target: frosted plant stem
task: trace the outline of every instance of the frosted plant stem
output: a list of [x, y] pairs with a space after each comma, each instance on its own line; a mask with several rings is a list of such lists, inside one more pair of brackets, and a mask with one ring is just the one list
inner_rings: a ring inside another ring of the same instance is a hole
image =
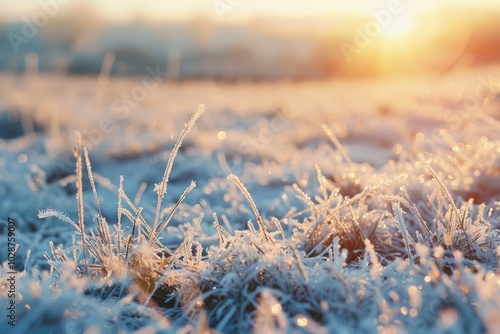
[[[466, 216], [466, 211], [464, 211], [462, 216], [460, 215], [460, 211], [457, 207], [451, 195], [445, 185], [441, 180], [431, 166], [427, 166], [427, 170], [433, 177], [440, 190], [448, 201], [452, 209], [452, 212], [454, 212], [462, 230], [466, 241], [469, 252], [469, 254], [472, 254], [472, 249], [467, 232], [465, 228], [464, 223]], [[453, 221], [451, 216], [450, 221], [447, 231], [448, 237], [451, 239], [451, 235], [452, 223]], [[452, 240], [449, 240], [451, 245], [452, 244]]]
[[98, 225], [99, 233], [101, 238], [108, 246], [109, 255], [111, 256], [112, 252], [112, 243], [111, 238], [109, 233], [109, 229], [104, 220], [101, 210], [98, 197], [92, 170], [88, 152], [88, 148], [84, 147], [83, 148], [84, 155], [86, 167], [89, 180], [93, 194], [95, 203], [98, 213]]
[[173, 215], [176, 211], [179, 206], [183, 201], [189, 192], [191, 192], [196, 186], [196, 184], [193, 180], [190, 185], [184, 192], [170, 212], [169, 214], [163, 223], [158, 227], [157, 231], [152, 231], [152, 233], [149, 242], [150, 247], [156, 239], [159, 235], [167, 226], [171, 219]]
[[237, 176], [233, 174], [228, 175], [228, 179], [237, 185], [239, 189], [240, 189], [247, 199], [251, 206], [259, 226], [261, 232], [263, 236], [266, 241], [270, 241], [271, 240], [268, 236], [266, 230], [266, 228], [263, 222], [260, 214], [248, 190], [247, 189]]
[[118, 195], [118, 199], [117, 220], [117, 251], [119, 255], [121, 252], [121, 237], [122, 229], [121, 225], [122, 209], [122, 200], [123, 186], [123, 182], [124, 178], [123, 175], [120, 175], [119, 188]]
[[77, 131], [76, 137], [77, 145], [74, 149], [74, 156], [76, 159], [76, 174], [77, 178], [76, 180], [77, 192], [76, 197], [78, 205], [78, 217], [82, 240], [82, 248], [85, 265], [85, 270], [88, 277], [88, 266], [86, 254], [87, 253], [85, 236], [84, 227], [84, 212], [83, 195], [82, 172], [81, 144], [81, 134]]
[[93, 175], [91, 166], [87, 147], [83, 147], [83, 149], [85, 161], [87, 172], [94, 198], [99, 217], [102, 217], [102, 215], [99, 202], [96, 188]]
[[407, 251], [409, 259], [413, 266], [413, 258], [411, 253], [409, 236], [404, 222], [403, 213], [399, 204], [399, 203], [394, 202], [396, 203], [393, 203], [393, 210], [400, 228], [401, 233], [403, 236], [406, 247], [406, 251]]
[[327, 136], [330, 138], [333, 143], [337, 148], [341, 154], [342, 156], [349, 165], [349, 167], [352, 167], [353, 163], [349, 156], [347, 152], [334, 133], [327, 125], [323, 124], [322, 127]]
[[167, 186], [169, 178], [173, 165], [175, 159], [184, 139], [193, 126], [197, 120], [205, 110], [205, 105], [200, 104], [195, 112], [191, 118], [186, 125], [178, 140], [173, 149], [169, 157], [164, 173], [162, 180], [159, 185], [154, 186], [158, 196], [155, 216], [152, 229], [152, 234], [154, 234], [158, 224], [159, 224], [159, 218], [161, 210], [162, 201], [167, 190]]

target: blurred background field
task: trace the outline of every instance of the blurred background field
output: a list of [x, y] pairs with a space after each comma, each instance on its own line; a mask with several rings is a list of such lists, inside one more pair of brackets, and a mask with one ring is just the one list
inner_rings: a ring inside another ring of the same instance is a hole
[[499, 27], [500, 6], [492, 1], [481, 1], [479, 5], [471, 1], [376, 1], [369, 3], [357, 0], [351, 4], [332, 4], [324, 0], [314, 4], [302, 4], [297, 1], [227, 1], [219, 0], [181, 4], [171, 1], [152, 1], [145, 4], [138, 1], [116, 2], [47, 1], [14, 3], [3, 0], [0, 18], [0, 68], [2, 72], [22, 73], [25, 69], [25, 55], [35, 53], [38, 58], [38, 67], [42, 72], [76, 75], [97, 75], [107, 54], [115, 56], [110, 71], [113, 75], [144, 75], [146, 66], [159, 65], [172, 80], [195, 80], [199, 79], [263, 81], [281, 79], [303, 80], [348, 77], [371, 77], [375, 76], [439, 74], [459, 68], [489, 65], [498, 61], [500, 44]]

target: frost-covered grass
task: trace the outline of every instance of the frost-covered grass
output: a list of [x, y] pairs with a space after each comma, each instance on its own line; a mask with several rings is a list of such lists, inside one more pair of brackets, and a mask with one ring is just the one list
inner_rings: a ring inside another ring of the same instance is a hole
[[[10, 328], [2, 317], [0, 332], [67, 333], [84, 332], [189, 332], [326, 333], [494, 333], [500, 330], [500, 279], [497, 274], [500, 239], [500, 145], [498, 113], [500, 104], [495, 94], [484, 107], [450, 121], [435, 110], [461, 101], [440, 92], [429, 94], [405, 86], [388, 106], [375, 94], [367, 95], [368, 111], [340, 89], [338, 83], [329, 83], [322, 89], [339, 88], [331, 103], [344, 99], [346, 112], [331, 113], [325, 100], [317, 102], [321, 84], [298, 84], [300, 92], [285, 105], [272, 100], [238, 101], [245, 93], [270, 94], [258, 86], [235, 87], [227, 100], [214, 99], [199, 107], [189, 121], [182, 102], [159, 113], [134, 114], [100, 142], [89, 146], [84, 127], [76, 141], [71, 128], [77, 121], [53, 114], [56, 119], [40, 121], [40, 111], [25, 109], [25, 116], [41, 123], [45, 131], [1, 141], [0, 188], [2, 214], [0, 228], [4, 236], [7, 216], [18, 220], [17, 326]], [[172, 88], [179, 97], [206, 94], [207, 82]], [[0, 301], [7, 302], [7, 261], [0, 275]], [[160, 105], [154, 94], [139, 107], [145, 109]], [[273, 90], [278, 96], [294, 86], [284, 82]], [[418, 111], [405, 109], [403, 101], [418, 101]], [[163, 138], [169, 128], [178, 140]], [[63, 142], [76, 142], [73, 153]], [[6, 240], [0, 240], [2, 260]], [[211, 95], [229, 88], [215, 87]], [[376, 88], [361, 86], [364, 94]], [[99, 118], [97, 111], [88, 122]]]

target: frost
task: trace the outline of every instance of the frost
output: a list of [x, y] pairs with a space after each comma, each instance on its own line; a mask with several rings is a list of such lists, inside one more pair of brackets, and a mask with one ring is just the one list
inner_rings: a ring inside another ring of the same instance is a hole
[[[210, 141], [220, 133], [220, 124], [235, 119], [271, 126], [268, 113], [255, 122], [251, 113], [210, 115], [200, 121], [200, 131], [192, 138], [187, 135], [206, 108], [201, 104], [184, 128], [178, 129], [178, 142], [162, 142], [165, 133], [155, 134], [144, 119], [136, 119], [102, 144], [88, 150], [79, 138], [69, 167], [56, 177], [47, 170], [50, 163], [39, 158], [38, 164], [16, 173], [1, 171], [2, 208], [10, 210], [19, 222], [19, 256], [22, 265], [18, 269], [19, 332], [180, 332], [242, 332], [269, 333], [312, 332], [316, 333], [497, 332], [500, 289], [498, 270], [500, 213], [498, 191], [498, 139], [496, 123], [478, 115], [481, 127], [471, 131], [437, 130], [433, 146], [423, 144], [429, 130], [409, 126], [409, 133], [390, 137], [383, 131], [401, 126], [409, 120], [390, 116], [380, 117], [378, 127], [364, 128], [355, 116], [349, 116], [341, 126], [325, 112], [317, 121], [301, 116], [273, 134], [275, 142], [266, 144], [258, 136], [238, 147], [245, 136], [237, 126], [224, 129], [224, 140]], [[370, 159], [378, 164], [360, 161], [359, 141], [367, 141], [374, 136], [375, 153], [386, 152]], [[4, 261], [0, 276], [0, 301], [7, 301], [8, 267]], [[136, 142], [123, 134], [136, 131], [141, 139]], [[40, 221], [22, 213], [31, 207]], [[29, 245], [32, 259], [22, 253]], [[0, 229], [4, 232], [8, 222], [0, 221]], [[0, 332], [8, 331], [4, 322], [0, 323]], [[402, 141], [386, 144], [387, 137]], [[9, 151], [21, 150], [10, 142]], [[24, 200], [28, 194], [33, 202]]]

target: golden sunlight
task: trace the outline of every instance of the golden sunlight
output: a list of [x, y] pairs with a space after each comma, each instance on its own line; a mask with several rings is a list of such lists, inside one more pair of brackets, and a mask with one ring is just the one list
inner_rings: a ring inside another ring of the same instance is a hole
[[410, 11], [406, 11], [393, 18], [388, 24], [382, 27], [382, 31], [385, 36], [389, 39], [398, 39], [408, 34], [414, 28], [415, 24], [414, 14]]

